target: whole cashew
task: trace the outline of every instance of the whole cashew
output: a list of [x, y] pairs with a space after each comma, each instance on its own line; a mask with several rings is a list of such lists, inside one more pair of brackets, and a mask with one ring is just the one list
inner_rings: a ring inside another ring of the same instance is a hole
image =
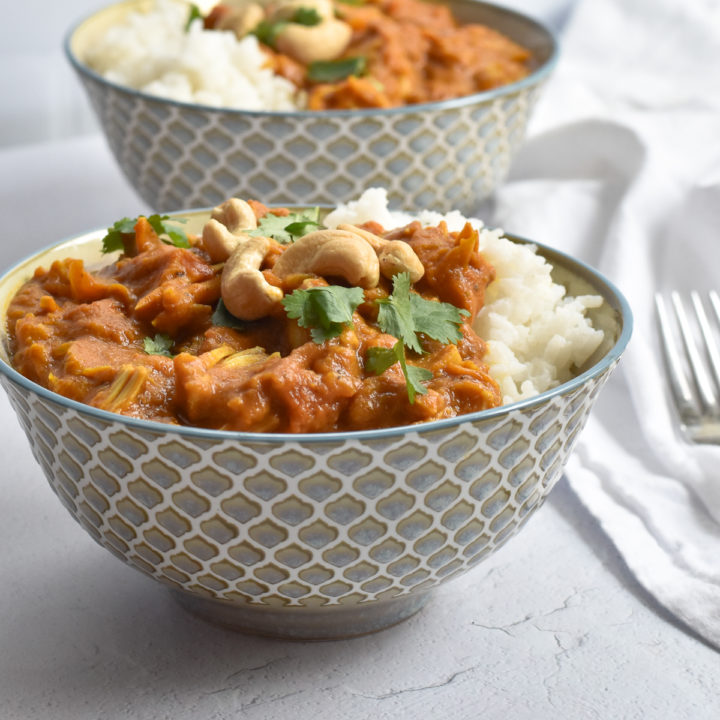
[[253, 229], [257, 228], [257, 219], [250, 205], [244, 201], [237, 198], [233, 198], [212, 209], [211, 218], [203, 228], [202, 234], [204, 246], [213, 262], [225, 262], [244, 237], [242, 230]]
[[310, 273], [325, 277], [339, 276], [345, 279], [350, 285], [368, 288], [377, 286], [379, 279], [379, 262], [374, 250], [363, 238], [358, 235], [347, 231], [326, 229], [314, 231], [300, 238], [280, 255], [273, 268], [274, 274], [281, 278], [294, 274]]
[[325, 61], [337, 59], [344, 51], [351, 40], [352, 30], [348, 24], [331, 16], [318, 25], [310, 26], [290, 23], [277, 35], [276, 46], [279, 51], [304, 64], [309, 64], [316, 61]]
[[284, 295], [281, 289], [269, 284], [259, 269], [270, 247], [271, 239], [261, 236], [249, 237], [238, 245], [224, 266], [221, 279], [221, 295], [223, 302], [230, 313], [242, 320], [256, 320], [269, 314], [278, 304]]
[[232, 30], [239, 40], [241, 39], [256, 27], [265, 17], [265, 13], [261, 5], [254, 3], [250, 3], [241, 7], [233, 7], [224, 15], [220, 19], [217, 25], [217, 29], [224, 30]]
[[257, 227], [257, 218], [251, 206], [244, 200], [237, 198], [232, 198], [213, 208], [211, 214], [211, 218], [219, 221], [229, 229], [232, 234], [239, 230], [254, 229]]
[[350, 224], [339, 224], [336, 229], [348, 232], [354, 233], [361, 237], [372, 246], [378, 255], [380, 273], [390, 280], [394, 275], [404, 272], [409, 273], [411, 283], [415, 283], [423, 277], [425, 271], [423, 265], [410, 245], [402, 240], [387, 240], [379, 236]]

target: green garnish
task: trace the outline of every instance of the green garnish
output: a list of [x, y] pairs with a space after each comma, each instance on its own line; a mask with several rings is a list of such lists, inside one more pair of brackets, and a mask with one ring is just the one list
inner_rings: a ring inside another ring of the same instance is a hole
[[[108, 230], [102, 241], [102, 253], [108, 253], [118, 251], [123, 251], [127, 252], [134, 242], [135, 238], [135, 226], [139, 218], [131, 219], [126, 217], [114, 223]], [[148, 222], [164, 243], [187, 249], [190, 245], [186, 233], [180, 228], [173, 227], [170, 223], [186, 223], [185, 218], [171, 218], [167, 215], [154, 214], [147, 217]]]
[[204, 20], [204, 18], [200, 10], [197, 5], [191, 3], [188, 16], [184, 29], [187, 34], [193, 21], [197, 19]]
[[258, 41], [274, 49], [275, 49], [275, 43], [278, 35], [286, 25], [288, 23], [282, 22], [272, 22], [267, 20], [263, 20], [249, 33], [255, 35], [258, 39]]
[[322, 18], [315, 8], [307, 7], [298, 7], [292, 17], [291, 22], [302, 25], [309, 26], [316, 26], [322, 22]]
[[242, 331], [246, 329], [246, 324], [228, 311], [221, 297], [220, 298], [211, 317], [211, 323], [216, 326], [227, 327]]
[[314, 8], [303, 7], [299, 7], [288, 20], [281, 20], [275, 21], [263, 20], [251, 31], [258, 39], [262, 43], [274, 49], [276, 42], [278, 36], [289, 23], [293, 23], [308, 26], [314, 26], [322, 23], [322, 18]]
[[312, 339], [318, 344], [341, 334], [345, 327], [352, 324], [352, 318], [354, 310], [364, 301], [364, 291], [358, 287], [348, 288], [340, 286], [324, 286], [313, 288], [295, 290], [292, 294], [284, 296], [282, 303], [289, 318], [298, 320], [300, 327], [311, 328]]
[[398, 361], [405, 377], [409, 403], [414, 404], [416, 394], [427, 394], [427, 389], [422, 383], [432, 378], [432, 372], [427, 369], [407, 364], [405, 349], [402, 340], [398, 340], [392, 348], [374, 347], [368, 349], [366, 368], [379, 376]]
[[134, 229], [137, 219], [131, 219], [126, 217], [115, 222], [112, 227], [107, 229], [107, 233], [103, 239], [102, 251], [104, 254], [119, 251], [124, 251], [126, 248], [126, 243], [134, 241], [135, 233]]
[[462, 317], [470, 315], [467, 310], [460, 309], [449, 303], [428, 300], [411, 291], [410, 277], [408, 273], [401, 273], [393, 276], [393, 293], [388, 298], [375, 301], [379, 304], [378, 324], [381, 330], [402, 340], [405, 346], [418, 353], [423, 352], [417, 333], [421, 333], [444, 344], [457, 342], [462, 337], [459, 328], [462, 323]]
[[154, 338], [146, 337], [143, 340], [143, 344], [145, 353], [151, 355], [160, 355], [168, 357], [172, 357], [170, 350], [174, 343], [174, 341], [167, 334], [157, 333]]
[[[418, 354], [424, 354], [419, 335], [423, 335], [443, 343], [457, 343], [461, 338], [460, 326], [469, 312], [448, 303], [428, 300], [412, 291], [409, 273], [401, 273], [393, 276], [393, 293], [387, 298], [376, 300], [379, 309], [377, 323], [382, 331], [399, 339], [392, 348], [372, 347], [367, 352], [366, 366], [369, 371], [379, 375], [399, 361], [406, 382], [409, 402], [414, 403], [416, 395], [428, 393], [423, 383], [432, 378], [432, 371], [407, 363], [406, 348]], [[311, 328], [312, 338], [317, 344], [340, 335], [343, 329], [352, 323], [353, 313], [364, 300], [364, 291], [357, 287], [327, 286], [295, 291], [282, 299], [288, 318], [297, 319], [300, 327]]]
[[357, 56], [333, 61], [316, 61], [309, 64], [307, 71], [307, 77], [311, 82], [322, 83], [328, 83], [337, 82], [353, 75], [359, 76], [365, 73], [367, 66], [366, 58], [362, 56]]
[[470, 315], [467, 310], [460, 309], [449, 303], [428, 300], [411, 291], [411, 281], [408, 273], [401, 273], [393, 276], [393, 292], [388, 298], [375, 300], [379, 306], [378, 325], [383, 332], [398, 338], [398, 343], [390, 350], [386, 348], [371, 348], [368, 352], [368, 368], [377, 374], [381, 374], [395, 362], [399, 362], [406, 380], [409, 401], [413, 403], [416, 394], [423, 394], [427, 392], [422, 383], [433, 376], [430, 371], [407, 364], [405, 347], [419, 354], [424, 353], [418, 333], [446, 344], [458, 342], [462, 336], [459, 328], [462, 323], [462, 317]]
[[246, 231], [247, 235], [268, 236], [283, 244], [288, 244], [312, 230], [319, 228], [319, 207], [314, 209], [290, 214], [286, 216], [280, 216], [269, 213], [259, 220], [257, 229]]

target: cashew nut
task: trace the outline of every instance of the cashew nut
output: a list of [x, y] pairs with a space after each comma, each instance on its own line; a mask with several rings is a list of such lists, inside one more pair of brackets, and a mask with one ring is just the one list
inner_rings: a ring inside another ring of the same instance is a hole
[[402, 240], [387, 240], [379, 236], [350, 224], [339, 224], [336, 229], [353, 233], [361, 237], [374, 248], [378, 255], [380, 273], [390, 280], [394, 275], [404, 272], [409, 274], [411, 283], [415, 283], [423, 277], [425, 271], [423, 265], [410, 245]]
[[332, 0], [281, 0], [275, 7], [272, 17], [273, 20], [290, 20], [299, 8], [315, 10], [322, 20], [329, 19], [334, 17], [334, 6]]
[[212, 211], [211, 217], [225, 225], [233, 234], [239, 230], [254, 229], [257, 227], [257, 218], [251, 206], [244, 200], [237, 198], [232, 198], [215, 207]]
[[368, 288], [377, 286], [379, 279], [379, 262], [374, 250], [361, 236], [351, 232], [327, 229], [314, 231], [300, 238], [280, 255], [273, 268], [274, 274], [281, 278], [296, 274], [310, 273], [325, 277], [339, 276], [345, 279], [350, 285]]
[[213, 262], [222, 262], [228, 259], [243, 237], [242, 230], [257, 228], [257, 219], [254, 212], [248, 203], [237, 198], [232, 198], [213, 209], [210, 220], [204, 225], [202, 234], [204, 246]]
[[304, 64], [309, 64], [316, 61], [327, 61], [337, 59], [347, 47], [352, 37], [352, 28], [346, 23], [331, 16], [316, 26], [309, 26], [290, 23], [277, 35], [276, 46], [279, 51]]
[[232, 30], [239, 40], [241, 39], [256, 27], [265, 17], [265, 13], [261, 5], [254, 3], [250, 3], [242, 6], [234, 6], [225, 14], [220, 19], [217, 24], [217, 29], [224, 30]]
[[259, 269], [269, 249], [271, 240], [264, 236], [249, 237], [240, 243], [228, 259], [223, 269], [221, 280], [221, 295], [223, 302], [230, 313], [242, 320], [256, 320], [269, 314], [278, 304], [284, 295], [281, 289], [269, 284]]

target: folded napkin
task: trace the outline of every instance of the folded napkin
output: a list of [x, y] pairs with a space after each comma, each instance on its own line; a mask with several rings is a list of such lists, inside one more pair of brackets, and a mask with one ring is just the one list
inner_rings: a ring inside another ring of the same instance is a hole
[[611, 539], [640, 583], [685, 625], [720, 649], [720, 447], [692, 446], [680, 437], [667, 388], [653, 309], [654, 291], [720, 289], [720, 79], [720, 4], [706, 0], [688, 3], [683, 0], [605, 0], [601, 3], [581, 0], [567, 24], [560, 63], [539, 105], [536, 119], [507, 184], [497, 193], [491, 213], [491, 223], [574, 254], [604, 272], [627, 297], [635, 317], [634, 336], [616, 374], [607, 385], [566, 469], [570, 486]]

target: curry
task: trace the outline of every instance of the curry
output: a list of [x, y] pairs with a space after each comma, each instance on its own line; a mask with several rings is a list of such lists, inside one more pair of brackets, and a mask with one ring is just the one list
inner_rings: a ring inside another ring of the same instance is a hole
[[[451, 417], [500, 405], [500, 394], [483, 361], [486, 346], [471, 327], [495, 270], [478, 254], [478, 234], [469, 224], [460, 232], [449, 232], [445, 223], [425, 228], [417, 222], [387, 231], [376, 223], [325, 229], [320, 223], [254, 202], [235, 199], [215, 208], [201, 235], [175, 245], [155, 218], [138, 217], [132, 230], [115, 234], [123, 240], [117, 260], [94, 271], [72, 257], [40, 269], [20, 288], [9, 306], [7, 321], [14, 367], [27, 378], [63, 396], [108, 411], [159, 422], [236, 431], [306, 433], [375, 429]], [[390, 321], [395, 304], [399, 314], [419, 308], [415, 339], [391, 331], [402, 321]], [[349, 297], [345, 317], [333, 314]], [[440, 333], [433, 330], [432, 317], [442, 326]]]
[[446, 5], [418, 0], [365, 0], [361, 2], [333, 2], [329, 0], [279, 0], [264, 7], [255, 3], [238, 6], [230, 3], [217, 5], [204, 20], [205, 28], [234, 30], [238, 37], [256, 34], [268, 56], [268, 66], [307, 93], [307, 108], [313, 110], [336, 109], [383, 108], [451, 99], [495, 88], [520, 80], [529, 74], [532, 60], [530, 51], [490, 27], [476, 23], [460, 25]]

